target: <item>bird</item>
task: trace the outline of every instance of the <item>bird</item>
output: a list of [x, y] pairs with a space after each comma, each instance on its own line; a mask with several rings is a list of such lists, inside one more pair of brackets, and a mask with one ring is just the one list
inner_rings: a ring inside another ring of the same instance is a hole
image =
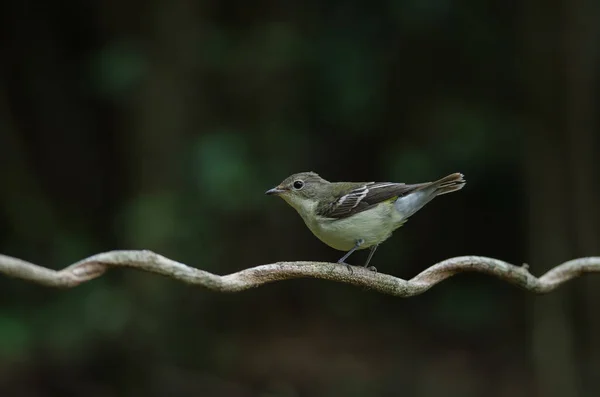
[[266, 191], [264, 194], [278, 196], [297, 211], [310, 231], [321, 241], [332, 248], [346, 252], [337, 262], [348, 266], [352, 272], [350, 265], [345, 262], [351, 254], [358, 250], [371, 249], [363, 266], [375, 271], [377, 269], [369, 264], [378, 246], [385, 241], [415, 213], [437, 196], [461, 190], [466, 183], [463, 173], [453, 173], [433, 182], [413, 184], [386, 182], [329, 182], [313, 171], [296, 173], [288, 177], [275, 187]]

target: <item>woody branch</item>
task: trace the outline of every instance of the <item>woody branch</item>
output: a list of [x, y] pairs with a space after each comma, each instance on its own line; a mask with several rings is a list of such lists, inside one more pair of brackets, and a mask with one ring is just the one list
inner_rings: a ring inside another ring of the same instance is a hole
[[421, 294], [440, 282], [458, 273], [465, 272], [477, 272], [491, 275], [529, 291], [537, 293], [546, 293], [552, 291], [564, 283], [585, 273], [600, 272], [600, 257], [587, 257], [571, 260], [555, 267], [540, 277], [533, 276], [526, 265], [516, 266], [500, 260], [481, 256], [464, 256], [447, 259], [431, 266], [410, 280], [405, 280], [388, 274], [378, 273], [356, 266], [351, 273], [347, 267], [334, 263], [301, 261], [283, 262], [261, 265], [223, 276], [216, 275], [175, 261], [150, 251], [114, 251], [97, 254], [79, 261], [61, 270], [53, 270], [16, 258], [0, 254], [0, 274], [51, 287], [73, 287], [101, 276], [107, 269], [119, 267], [132, 268], [162, 275], [186, 283], [196, 285], [220, 292], [238, 292], [272, 282], [298, 278], [316, 278], [345, 283], [367, 288], [378, 292], [403, 297], [407, 297]]

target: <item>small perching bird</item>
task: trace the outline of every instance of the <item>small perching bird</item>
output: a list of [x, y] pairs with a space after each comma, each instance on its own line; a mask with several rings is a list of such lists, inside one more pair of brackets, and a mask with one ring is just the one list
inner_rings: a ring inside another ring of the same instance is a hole
[[290, 176], [276, 187], [267, 191], [266, 195], [278, 195], [297, 211], [313, 234], [323, 242], [334, 249], [347, 252], [337, 263], [343, 263], [356, 250], [371, 248], [364, 267], [368, 267], [377, 246], [389, 238], [392, 232], [404, 224], [408, 218], [419, 210], [436, 196], [460, 190], [466, 183], [461, 173], [454, 173], [434, 182], [430, 182], [410, 185], [402, 183], [378, 182], [329, 182], [313, 172], [302, 172]]

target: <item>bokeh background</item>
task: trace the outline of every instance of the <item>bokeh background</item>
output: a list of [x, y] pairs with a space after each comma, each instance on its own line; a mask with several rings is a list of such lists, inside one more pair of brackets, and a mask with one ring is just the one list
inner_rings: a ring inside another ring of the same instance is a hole
[[[337, 260], [341, 254], [320, 243], [283, 201], [263, 193], [294, 172], [313, 170], [330, 180], [425, 182], [460, 170], [468, 179], [465, 190], [433, 201], [379, 248], [373, 263], [381, 271], [407, 279], [444, 258], [469, 254], [491, 256], [517, 264], [527, 262], [536, 276], [567, 259], [600, 254], [598, 98], [600, 4], [592, 0], [447, 0], [359, 1], [78, 1], [47, 2], [9, 0], [0, 5], [0, 252], [58, 269], [89, 255], [115, 249], [148, 249], [220, 275], [280, 260]], [[464, 274], [446, 281], [419, 297], [401, 299], [321, 280], [291, 280], [236, 294], [215, 293], [149, 274], [120, 269], [72, 290], [54, 290], [0, 276], [0, 396], [480, 396], [597, 396], [600, 392], [600, 278], [585, 275], [547, 296], [537, 296], [481, 274]], [[363, 263], [366, 251], [351, 257], [353, 263]]]

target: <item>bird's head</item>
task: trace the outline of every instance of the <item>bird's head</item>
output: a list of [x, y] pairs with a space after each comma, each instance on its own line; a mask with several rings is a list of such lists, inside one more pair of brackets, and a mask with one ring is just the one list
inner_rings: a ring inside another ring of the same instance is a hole
[[325, 187], [330, 183], [322, 178], [317, 174], [313, 172], [301, 172], [290, 176], [283, 181], [276, 187], [266, 191], [266, 195], [275, 195], [280, 197], [302, 214], [303, 212], [311, 210], [318, 203], [318, 199], [323, 192]]

